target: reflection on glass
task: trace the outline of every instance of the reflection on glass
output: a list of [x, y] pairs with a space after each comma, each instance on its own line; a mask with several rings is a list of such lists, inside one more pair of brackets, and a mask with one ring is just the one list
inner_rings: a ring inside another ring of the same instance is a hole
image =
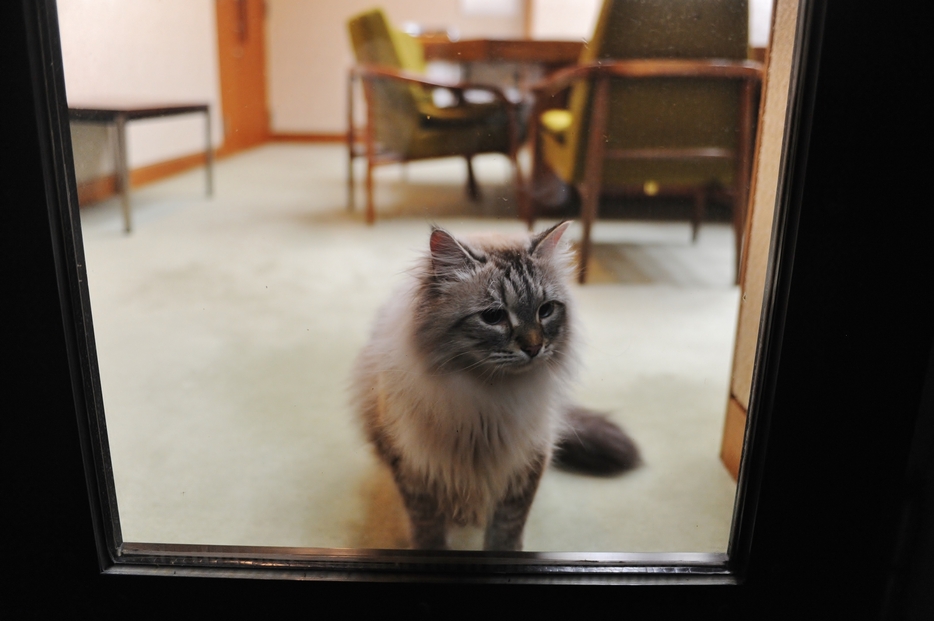
[[[599, 40], [615, 41], [610, 9], [624, 11], [629, 2], [592, 3], [586, 19], [562, 20], [567, 2], [502, 3], [404, 0], [385, 1], [399, 66], [435, 83], [467, 80], [493, 89], [438, 89], [360, 71], [348, 98], [348, 70], [357, 58], [347, 22], [357, 13], [341, 3], [266, 2], [200, 1], [110, 3], [58, 0], [69, 103], [209, 103], [215, 112], [213, 134], [218, 153], [212, 198], [204, 197], [203, 119], [183, 117], [129, 122], [127, 139], [134, 231], [125, 235], [113, 181], [112, 128], [73, 124], [75, 164], [83, 204], [81, 214], [102, 386], [123, 539], [138, 542], [339, 548], [395, 548], [408, 546], [406, 515], [390, 476], [373, 455], [349, 403], [351, 368], [379, 308], [429, 245], [430, 222], [461, 236], [479, 232], [523, 233], [530, 218], [540, 231], [568, 217], [576, 221], [565, 234], [579, 245], [586, 233], [579, 221], [586, 204], [587, 141], [593, 93], [555, 91], [535, 105], [533, 86], [558, 69], [598, 59]], [[743, 174], [733, 148], [740, 130], [732, 120], [731, 142], [703, 146], [721, 151], [692, 155], [713, 170], [679, 181], [689, 166], [643, 144], [606, 143], [643, 168], [629, 176], [607, 168], [605, 197], [591, 231], [585, 284], [571, 284], [583, 330], [583, 369], [573, 399], [624, 426], [641, 448], [644, 465], [619, 477], [589, 477], [547, 468], [525, 527], [526, 551], [725, 552], [736, 485], [720, 458], [741, 290], [737, 285], [734, 175]], [[740, 62], [750, 47], [746, 1], [714, 2], [736, 18]], [[348, 207], [347, 117], [353, 118], [353, 196]], [[741, 81], [732, 80], [723, 115], [739, 117]], [[479, 547], [477, 532], [457, 533], [454, 547]], [[610, 136], [620, 115], [611, 103], [607, 111]], [[586, 26], [592, 32], [583, 43], [577, 30]], [[660, 160], [674, 169], [659, 171], [651, 163]], [[650, 110], [664, 107], [641, 95]]]

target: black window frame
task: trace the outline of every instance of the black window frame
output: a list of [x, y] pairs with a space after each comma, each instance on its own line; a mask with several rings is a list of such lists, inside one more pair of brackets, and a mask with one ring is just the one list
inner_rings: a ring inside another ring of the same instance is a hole
[[916, 84], [924, 72], [922, 20], [907, 8], [865, 11], [843, 2], [808, 1], [798, 121], [782, 187], [786, 200], [765, 339], [752, 437], [756, 447], [742, 465], [748, 485], [725, 574], [659, 571], [621, 575], [592, 570], [493, 576], [488, 565], [439, 573], [430, 562], [401, 571], [332, 566], [327, 574], [303, 567], [258, 569], [266, 580], [254, 580], [224, 562], [193, 572], [169, 557], [140, 571], [113, 561], [104, 526], [110, 518], [98, 476], [108, 468], [91, 447], [107, 439], [88, 412], [96, 406], [86, 370], [95, 366], [90, 308], [82, 292], [83, 262], [79, 227], [69, 216], [75, 193], [54, 0], [17, 0], [3, 4], [5, 100], [2, 251], [7, 273], [3, 307], [6, 364], [3, 398], [9, 405], [3, 452], [10, 527], [2, 545], [13, 576], [10, 603], [26, 612], [85, 610], [111, 614], [203, 614], [288, 612], [296, 605], [310, 613], [350, 613], [386, 609], [459, 617], [500, 610], [523, 614], [575, 614], [607, 607], [619, 614], [650, 613], [657, 618], [711, 611], [728, 618], [780, 617], [831, 605], [834, 616], [863, 618], [902, 609], [891, 594], [917, 598], [917, 554], [895, 553], [930, 531], [931, 515], [909, 520], [918, 497], [910, 478], [929, 471], [931, 401], [934, 304], [924, 292], [934, 284], [934, 260], [930, 251], [931, 209], [925, 209], [922, 122], [929, 115]]

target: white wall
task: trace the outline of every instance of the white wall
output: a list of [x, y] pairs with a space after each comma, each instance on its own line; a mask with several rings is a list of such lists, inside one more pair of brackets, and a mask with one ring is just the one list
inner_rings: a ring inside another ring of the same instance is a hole
[[537, 39], [570, 40], [587, 40], [592, 36], [600, 9], [602, 5], [602, 0], [532, 0], [530, 27], [530, 36]]
[[524, 20], [520, 2], [503, 1], [498, 4], [480, 0], [267, 0], [268, 13], [267, 32], [267, 81], [273, 133], [338, 133], [346, 130], [345, 90], [347, 70], [354, 63], [346, 22], [354, 15], [379, 5], [398, 28], [410, 22], [428, 30], [453, 28], [464, 38], [490, 37], [499, 38], [517, 38], [523, 36]]
[[[222, 142], [216, 20], [214, 0], [58, 0], [58, 5], [67, 91], [70, 103], [119, 101], [146, 102], [203, 101], [210, 103], [215, 112], [213, 133], [216, 146]], [[379, 4], [398, 27], [410, 22], [426, 29], [451, 29], [463, 37], [515, 38], [524, 36], [524, 2], [514, 0], [267, 0], [267, 91], [274, 133], [339, 133], [345, 131], [345, 73], [354, 61], [345, 23], [349, 17]], [[202, 151], [203, 147], [203, 120], [195, 116], [130, 123], [128, 133], [129, 162], [133, 168]], [[531, 33], [538, 38], [587, 38], [591, 32], [601, 0], [532, 0]], [[94, 126], [74, 125], [73, 134], [78, 182], [113, 172], [108, 133]], [[752, 45], [765, 45], [772, 0], [751, 0], [750, 37]]]
[[[208, 102], [212, 107], [214, 141], [219, 145], [222, 139], [215, 4], [212, 0], [57, 0], [67, 95], [70, 104], [120, 102]], [[202, 115], [189, 116], [132, 122], [128, 126], [128, 160], [132, 168], [204, 151], [204, 128]], [[98, 127], [74, 124], [72, 132], [78, 182], [113, 172], [108, 132]]]
[[[574, 40], [589, 39], [592, 34], [603, 0], [531, 0], [531, 37], [541, 39], [561, 39]], [[768, 40], [773, 0], [749, 0], [749, 35], [750, 45], [754, 47], [766, 47]]]
[[750, 0], [749, 5], [750, 18], [749, 33], [750, 45], [754, 47], [767, 47], [769, 40], [774, 0]]

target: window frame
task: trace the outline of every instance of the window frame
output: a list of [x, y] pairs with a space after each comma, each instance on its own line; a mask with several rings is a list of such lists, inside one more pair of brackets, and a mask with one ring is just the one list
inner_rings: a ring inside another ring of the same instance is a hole
[[[4, 45], [13, 94], [12, 118], [19, 121], [3, 150], [19, 155], [8, 169], [7, 187], [15, 182], [26, 198], [15, 202], [6, 187], [8, 227], [3, 246], [12, 270], [9, 342], [20, 363], [6, 378], [18, 416], [10, 431], [15, 478], [17, 539], [9, 544], [33, 593], [48, 593], [52, 575], [64, 575], [86, 587], [80, 605], [104, 611], [117, 601], [169, 612], [176, 597], [197, 592], [200, 603], [186, 604], [186, 611], [265, 611], [313, 596], [318, 610], [363, 611], [378, 601], [418, 610], [451, 610], [462, 614], [485, 609], [481, 594], [511, 588], [507, 609], [523, 612], [577, 610], [598, 602], [622, 602], [626, 611], [685, 612], [706, 604], [742, 618], [744, 611], [777, 611], [847, 593], [837, 610], [861, 614], [882, 604], [902, 506], [904, 478], [934, 340], [934, 306], [903, 291], [932, 280], [932, 261], [910, 250], [924, 242], [922, 223], [883, 244], [887, 254], [870, 272], [890, 279], [872, 283], [901, 305], [866, 298], [864, 280], [854, 269], [868, 235], [892, 232], [861, 218], [840, 219], [838, 201], [849, 198], [863, 214], [885, 194], [863, 187], [867, 166], [852, 149], [852, 124], [869, 104], [852, 106], [857, 89], [847, 79], [860, 78], [867, 87], [902, 89], [885, 64], [852, 66], [853, 44], [870, 44], [856, 53], [861, 61], [898, 59], [899, 53], [883, 46], [896, 42], [901, 26], [893, 17], [858, 15], [822, 1], [804, 2], [802, 67], [781, 194], [783, 202], [766, 313], [748, 438], [757, 449], [745, 452], [729, 558], [640, 564], [633, 556], [614, 564], [538, 562], [523, 554], [496, 565], [470, 553], [445, 557], [400, 551], [363, 566], [353, 558], [316, 565], [267, 557], [252, 563], [218, 561], [209, 550], [191, 550], [197, 562], [172, 555], [131, 566], [115, 559], [116, 541], [104, 526], [115, 519], [106, 490], [106, 435], [92, 378], [96, 362], [81, 243], [54, 0], [6, 3], [4, 21], [16, 25]], [[848, 484], [839, 476], [869, 440], [879, 444], [871, 460], [876, 470], [858, 466], [860, 485]], [[885, 146], [886, 134], [869, 129], [862, 138], [869, 149]], [[921, 110], [906, 106], [894, 129], [906, 129]], [[915, 200], [910, 189], [895, 190], [897, 200]], [[877, 109], [892, 112], [896, 104], [872, 100]], [[210, 580], [166, 579], [167, 575], [204, 576]], [[860, 404], [889, 404], [884, 411], [871, 411]], [[31, 602], [36, 607], [60, 605], [53, 599]], [[846, 407], [859, 414], [858, 425], [846, 416]], [[827, 363], [818, 382], [814, 376], [818, 363]], [[858, 384], [871, 370], [877, 381]], [[893, 162], [911, 169], [903, 154]], [[267, 580], [229, 580], [256, 576]], [[889, 354], [883, 365], [874, 357]]]

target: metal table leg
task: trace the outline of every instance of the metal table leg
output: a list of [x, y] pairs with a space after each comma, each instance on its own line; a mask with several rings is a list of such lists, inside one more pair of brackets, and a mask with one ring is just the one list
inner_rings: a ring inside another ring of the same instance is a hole
[[117, 189], [120, 195], [121, 202], [124, 220], [124, 226], [127, 233], [131, 232], [132, 227], [131, 220], [130, 187], [127, 157], [126, 124], [126, 117], [123, 113], [115, 116], [116, 138], [116, 155], [115, 160]]

